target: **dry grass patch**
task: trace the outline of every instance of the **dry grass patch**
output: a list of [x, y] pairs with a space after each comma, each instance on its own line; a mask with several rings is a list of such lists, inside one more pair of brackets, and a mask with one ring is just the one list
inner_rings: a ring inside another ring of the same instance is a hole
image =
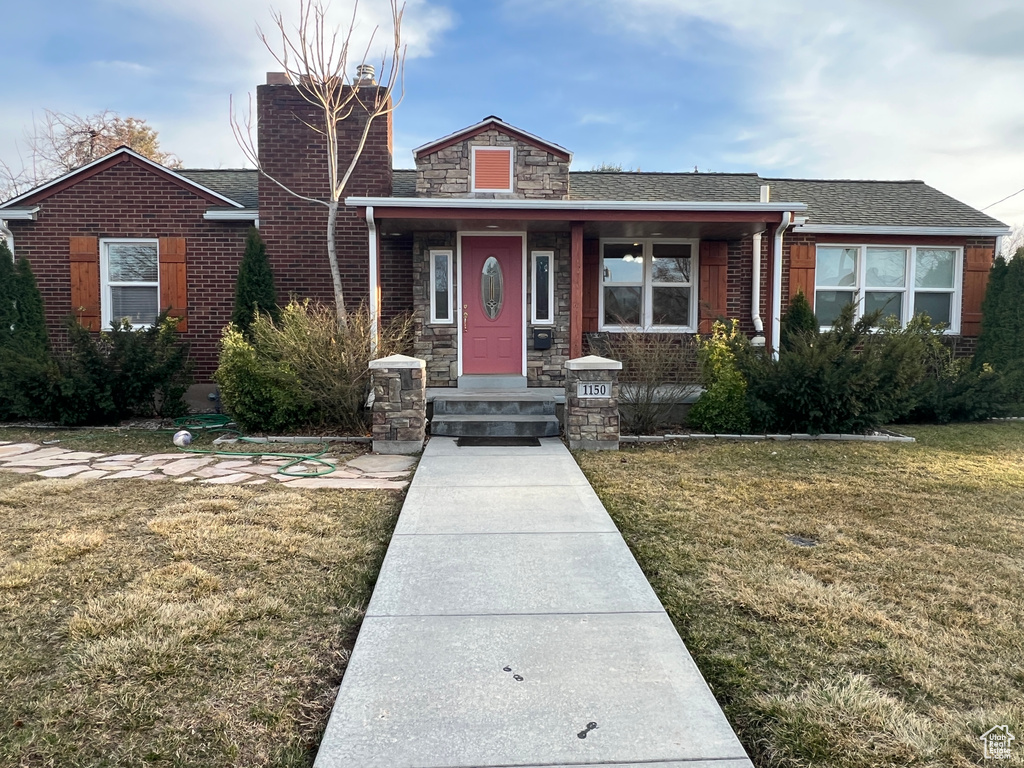
[[301, 491], [268, 487], [200, 487], [130, 481], [116, 483], [43, 480], [0, 474], [0, 689], [0, 766], [310, 766], [400, 506], [400, 497], [382, 492]]
[[[790, 442], [678, 444], [577, 457], [626, 538], [757, 766], [864, 768], [868, 766], [960, 766], [984, 764], [979, 735], [995, 725], [1007, 724], [1020, 740], [1024, 734], [1024, 482], [1024, 423], [908, 429], [920, 442], [907, 445]], [[1024, 746], [1016, 745], [1014, 760], [1001, 764], [1024, 765]], [[793, 544], [793, 536], [818, 542], [813, 548]]]

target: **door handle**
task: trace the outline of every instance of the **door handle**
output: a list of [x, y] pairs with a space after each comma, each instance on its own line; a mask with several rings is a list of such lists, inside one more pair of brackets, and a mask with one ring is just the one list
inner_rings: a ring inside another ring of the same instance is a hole
[[463, 326], [464, 332], [468, 332], [468, 311], [464, 311], [463, 318]]

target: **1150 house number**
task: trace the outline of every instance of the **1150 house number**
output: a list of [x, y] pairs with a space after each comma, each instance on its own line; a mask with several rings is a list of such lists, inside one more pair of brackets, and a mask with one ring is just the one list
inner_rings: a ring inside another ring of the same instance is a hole
[[581, 381], [577, 383], [577, 398], [610, 398], [611, 394], [611, 385], [606, 382], [585, 382]]

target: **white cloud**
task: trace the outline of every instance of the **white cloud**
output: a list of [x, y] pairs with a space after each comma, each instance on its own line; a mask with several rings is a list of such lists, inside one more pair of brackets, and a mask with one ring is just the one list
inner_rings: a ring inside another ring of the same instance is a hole
[[[743, 92], [735, 95], [758, 115], [757, 126], [738, 126], [729, 141], [735, 148], [721, 158], [729, 164], [746, 165], [763, 174], [866, 178], [919, 178], [979, 208], [1024, 186], [1024, 46], [1024, 5], [1017, 0], [853, 0], [829, 3], [818, 0], [717, 0], [631, 0], [579, 0], [571, 5], [579, 17], [659, 46], [671, 46], [690, 57], [713, 58], [717, 53], [742, 58]], [[1010, 222], [1024, 221], [1023, 195], [988, 211]], [[509, 0], [523, 8], [565, 9], [565, 3], [551, 0]]]

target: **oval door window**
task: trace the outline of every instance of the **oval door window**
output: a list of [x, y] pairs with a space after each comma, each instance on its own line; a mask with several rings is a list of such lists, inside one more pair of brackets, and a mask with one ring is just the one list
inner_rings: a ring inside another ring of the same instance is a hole
[[501, 311], [503, 302], [503, 277], [500, 264], [494, 256], [490, 256], [485, 261], [482, 268], [481, 285], [481, 297], [484, 312], [489, 319], [493, 320], [497, 318]]

